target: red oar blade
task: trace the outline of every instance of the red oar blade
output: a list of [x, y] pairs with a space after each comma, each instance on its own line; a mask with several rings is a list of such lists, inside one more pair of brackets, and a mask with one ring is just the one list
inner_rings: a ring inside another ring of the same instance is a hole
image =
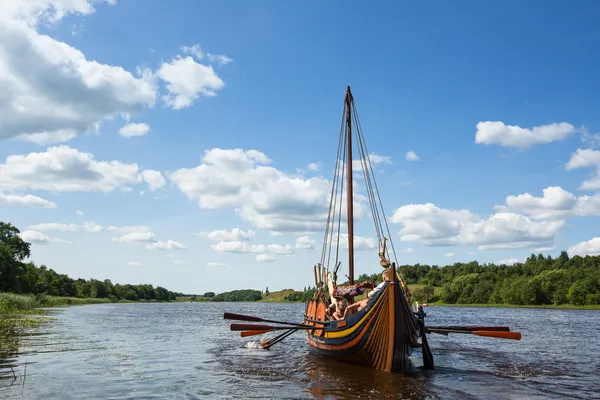
[[506, 332], [510, 331], [510, 328], [506, 326], [428, 326], [427, 329], [442, 330], [456, 330], [479, 331], [506, 331]]
[[472, 331], [472, 333], [481, 336], [500, 338], [507, 339], [520, 340], [521, 338], [521, 333], [519, 332], [515, 332], [495, 331]]
[[231, 324], [229, 328], [233, 331], [239, 331], [260, 330], [271, 330], [278, 329], [278, 327], [277, 327], [266, 325], [243, 324], [242, 324]]
[[225, 312], [227, 313], [224, 313], [224, 319], [237, 320], [246, 321], [257, 322], [261, 322], [264, 320], [263, 319], [256, 317], [238, 314], [230, 313]]
[[241, 331], [240, 334], [241, 337], [246, 337], [255, 335], [264, 334], [272, 331], [270, 330], [250, 330], [246, 331]]

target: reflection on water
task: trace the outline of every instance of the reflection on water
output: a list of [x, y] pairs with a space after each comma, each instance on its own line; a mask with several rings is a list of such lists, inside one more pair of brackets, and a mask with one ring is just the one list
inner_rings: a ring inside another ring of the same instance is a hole
[[524, 334], [520, 342], [467, 335], [445, 336], [433, 335], [429, 337], [436, 364], [436, 371], [422, 371], [420, 351], [413, 353], [414, 372], [404, 374], [391, 374], [329, 360], [311, 353], [302, 334], [294, 334], [267, 351], [249, 348], [246, 344], [262, 337], [243, 338], [228, 329], [229, 322], [222, 319], [223, 311], [260, 315], [270, 319], [299, 320], [303, 310], [303, 304], [223, 303], [177, 303], [173, 304], [101, 304], [67, 308], [54, 315], [55, 320], [39, 328], [19, 330], [14, 325], [0, 324], [0, 378], [0, 398], [5, 399], [173, 399], [223, 398], [278, 399], [506, 399], [598, 398], [600, 387], [595, 375], [600, 368], [600, 334], [600, 312], [561, 310], [449, 308], [431, 307], [427, 309], [429, 324], [461, 324], [508, 325]]

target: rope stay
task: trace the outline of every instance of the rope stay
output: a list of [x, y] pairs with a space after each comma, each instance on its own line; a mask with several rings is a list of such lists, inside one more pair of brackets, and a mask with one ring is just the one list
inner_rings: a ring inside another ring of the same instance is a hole
[[[337, 278], [337, 271], [340, 265], [340, 250], [342, 246], [339, 239], [345, 240], [341, 231], [342, 225], [342, 214], [344, 199], [344, 182], [346, 174], [347, 163], [353, 163], [348, 158], [348, 143], [350, 136], [345, 129], [347, 122], [347, 115], [352, 120], [353, 124], [351, 135], [358, 149], [359, 164], [364, 180], [365, 189], [369, 204], [370, 213], [372, 217], [379, 250], [380, 263], [382, 267], [387, 268], [392, 258], [398, 266], [398, 259], [385, 213], [380, 193], [376, 181], [372, 162], [369, 154], [354, 100], [348, 89], [344, 103], [335, 165], [327, 219], [323, 241], [320, 264], [328, 273], [331, 269], [332, 251], [335, 244], [334, 283]], [[397, 268], [397, 275], [409, 304], [411, 304], [411, 298], [409, 289]], [[349, 199], [347, 194], [345, 202], [352, 201], [357, 193], [353, 193], [353, 198]], [[356, 164], [352, 164], [353, 170], [357, 170]]]

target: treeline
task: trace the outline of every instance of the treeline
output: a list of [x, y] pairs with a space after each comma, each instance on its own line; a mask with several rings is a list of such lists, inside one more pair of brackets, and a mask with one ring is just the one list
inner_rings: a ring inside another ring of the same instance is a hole
[[102, 281], [93, 279], [88, 280], [82, 279], [75, 280], [64, 274], [59, 274], [43, 265], [38, 267], [31, 263], [26, 263], [22, 261], [30, 256], [30, 243], [24, 241], [18, 236], [19, 230], [10, 223], [0, 222], [0, 292], [10, 292], [22, 294], [46, 295], [85, 298], [108, 298], [112, 301], [126, 300], [133, 301], [141, 300], [174, 301], [179, 294], [159, 286], [155, 288], [148, 284], [135, 285], [125, 284], [114, 284], [108, 279]]
[[455, 304], [559, 305], [568, 304], [578, 306], [600, 304], [600, 256], [570, 257], [564, 250], [557, 258], [540, 254], [532, 254], [525, 262], [512, 265], [480, 264], [475, 261], [468, 263], [459, 263], [442, 267], [416, 264], [411, 266], [404, 265], [399, 268], [408, 284], [418, 283], [427, 286], [441, 287], [440, 298], [444, 303]]
[[261, 291], [257, 290], [245, 289], [247, 290], [236, 290], [228, 292], [221, 293], [214, 296], [210, 298], [211, 301], [224, 302], [250, 301], [257, 301], [262, 299], [262, 295]]

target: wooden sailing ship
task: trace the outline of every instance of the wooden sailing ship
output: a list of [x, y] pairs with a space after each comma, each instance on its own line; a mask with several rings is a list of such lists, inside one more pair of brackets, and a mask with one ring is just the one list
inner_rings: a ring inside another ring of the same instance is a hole
[[[413, 311], [408, 287], [396, 269], [396, 262], [389, 262], [395, 252], [365, 141], [360, 126], [360, 122], [351, 91], [349, 86], [346, 91], [338, 149], [338, 156], [333, 181], [332, 192], [320, 263], [314, 267], [316, 290], [314, 299], [306, 304], [304, 323], [321, 329], [307, 330], [306, 334], [308, 343], [313, 351], [338, 360], [363, 365], [385, 371], [404, 371], [409, 365], [408, 359], [414, 348], [423, 348], [424, 367], [433, 369], [433, 358], [425, 337], [423, 319], [424, 313], [417, 314]], [[373, 287], [366, 284], [354, 284], [354, 171], [358, 162], [360, 164], [379, 246], [379, 263], [384, 269], [382, 275], [383, 281], [374, 295], [364, 300], [359, 310], [351, 316], [338, 320], [327, 319], [328, 310], [342, 309], [340, 302], [352, 304], [355, 296]], [[337, 287], [337, 273], [340, 266], [339, 251], [347, 247], [348, 277], [347, 285]], [[342, 220], [339, 207], [343, 207], [344, 182], [346, 187], [346, 215], [347, 235], [340, 235]], [[359, 161], [353, 159], [353, 141], [357, 144]], [[332, 266], [331, 254], [334, 246], [336, 257]], [[342, 241], [347, 240], [347, 246]]]
[[[260, 347], [267, 349], [297, 331], [305, 331], [308, 344], [312, 351], [332, 359], [365, 366], [388, 372], [401, 372], [411, 368], [410, 357], [414, 349], [421, 349], [424, 369], [434, 369], [433, 356], [427, 341], [426, 333], [463, 333], [520, 340], [520, 332], [510, 332], [509, 327], [460, 326], [425, 327], [425, 315], [421, 306], [413, 311], [409, 288], [396, 268], [397, 258], [369, 156], [351, 90], [347, 86], [328, 214], [320, 261], [314, 268], [316, 290], [313, 299], [307, 302], [302, 323], [290, 323], [237, 314], [225, 313], [225, 319], [282, 324], [286, 326], [231, 324], [231, 330], [240, 331], [243, 337], [278, 331], [283, 331], [273, 339], [260, 341]], [[359, 163], [362, 172], [377, 239], [379, 265], [383, 267], [381, 283], [375, 287], [373, 282], [354, 282], [354, 171]], [[338, 271], [341, 265], [340, 252], [347, 250], [348, 268], [347, 283], [337, 286]], [[358, 150], [358, 160], [353, 159], [353, 142]], [[368, 295], [363, 299], [355, 303], [356, 296]], [[342, 227], [345, 223], [347, 234], [342, 234]]]

